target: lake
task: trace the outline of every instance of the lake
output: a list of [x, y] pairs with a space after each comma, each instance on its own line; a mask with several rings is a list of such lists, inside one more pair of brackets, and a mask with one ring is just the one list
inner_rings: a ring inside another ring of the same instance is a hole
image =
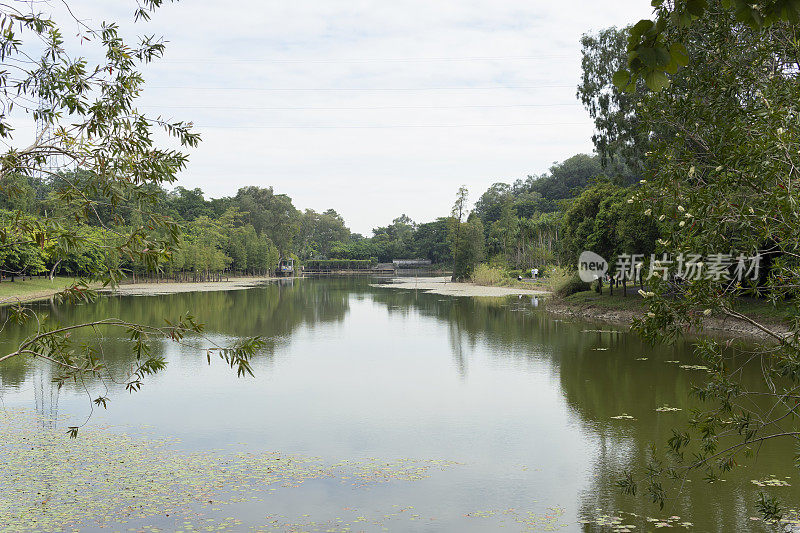
[[[292, 279], [245, 290], [130, 297], [105, 296], [92, 305], [40, 305], [59, 323], [68, 324], [110, 316], [156, 325], [191, 310], [213, 341], [224, 342], [255, 335], [266, 338], [266, 348], [253, 360], [254, 378], [239, 378], [219, 359], [207, 364], [200, 339], [187, 339], [187, 346], [156, 342], [169, 361], [166, 371], [146, 380], [141, 392], [128, 395], [122, 385], [88, 381], [54, 389], [48, 365], [21, 359], [0, 366], [0, 527], [13, 531], [552, 531], [646, 531], [668, 527], [701, 531], [769, 531], [759, 520], [755, 500], [764, 489], [790, 503], [798, 501], [789, 443], [775, 443], [712, 486], [695, 476], [661, 510], [644, 495], [624, 496], [616, 484], [626, 467], [644, 464], [651, 442], [663, 446], [673, 427], [684, 428], [692, 404], [690, 387], [707, 377], [688, 342], [672, 347], [649, 347], [623, 328], [562, 319], [544, 312], [542, 300], [532, 297], [466, 299], [373, 286], [364, 278]], [[106, 329], [101, 348], [111, 374], [120, 376], [131, 363], [128, 339]], [[2, 334], [3, 354], [24, 336], [25, 331], [8, 323]], [[85, 424], [76, 440], [65, 437], [66, 426]], [[90, 402], [109, 387], [107, 410]], [[751, 369], [744, 379], [757, 384], [758, 369]]]

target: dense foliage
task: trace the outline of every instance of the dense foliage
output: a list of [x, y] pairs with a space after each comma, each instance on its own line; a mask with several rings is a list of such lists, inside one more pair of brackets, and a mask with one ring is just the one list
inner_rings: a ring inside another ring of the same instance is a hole
[[[144, 83], [140, 67], [161, 57], [166, 47], [160, 39], [147, 35], [131, 46], [115, 22], [93, 27], [79, 20], [66, 3], [65, 19], [60, 22], [38, 11], [44, 5], [14, 0], [0, 5], [0, 116], [0, 136], [4, 147], [0, 155], [0, 187], [4, 191], [0, 249], [4, 270], [13, 273], [38, 273], [63, 266], [86, 276], [57, 295], [62, 299], [85, 302], [97, 296], [88, 283], [116, 284], [125, 274], [121, 267], [126, 260], [153, 272], [170, 260], [178, 246], [181, 233], [177, 222], [157, 210], [153, 191], [173, 182], [188, 160], [183, 150], [196, 146], [200, 139], [187, 122], [169, 122], [141, 114], [135, 105]], [[110, 328], [124, 331], [129, 337], [133, 360], [123, 380], [128, 391], [138, 391], [146, 377], [161, 371], [166, 365], [163, 355], [150, 351], [152, 338], [181, 342], [188, 335], [202, 335], [203, 328], [189, 313], [166, 322], [163, 327], [125, 322], [111, 317], [91, 323], [62, 326], [39, 309], [18, 302], [11, 309], [9, 319], [30, 326], [32, 333], [10, 353], [0, 355], [0, 362], [29, 357], [49, 361], [58, 369], [57, 383], [80, 382], [87, 376], [110, 379], [102, 349], [103, 332]], [[249, 359], [261, 345], [261, 339], [244, 339], [228, 346], [217, 345], [208, 339], [207, 356], [219, 356], [242, 376], [251, 373]], [[134, 19], [146, 19], [164, 0], [142, 0], [134, 10]], [[28, 135], [14, 126], [27, 114], [37, 122], [36, 134]], [[156, 128], [172, 137], [179, 149], [160, 147], [154, 140]], [[75, 342], [76, 329], [95, 333], [95, 343]], [[79, 34], [66, 39], [59, 26], [78, 23]], [[103, 396], [93, 399], [97, 406], [106, 406], [109, 399]], [[72, 427], [69, 434], [76, 436], [78, 427]], [[77, 49], [88, 57], [74, 54]]]
[[[710, 340], [697, 343], [697, 354], [710, 370], [710, 378], [693, 390], [707, 408], [692, 414], [687, 428], [676, 428], [663, 453], [654, 450], [649, 468], [628, 472], [620, 484], [628, 493], [643, 488], [657, 504], [673, 496], [666, 482], [676, 480], [676, 490], [684, 478], [699, 470], [707, 480], [714, 481], [755, 453], [768, 453], [773, 440], [800, 440], [797, 399], [800, 388], [800, 319], [779, 324], [743, 313], [745, 298], [765, 298], [784, 308], [797, 309], [800, 283], [797, 174], [800, 155], [798, 13], [799, 3], [790, 1], [741, 2], [676, 0], [656, 3], [656, 21], [642, 21], [627, 31], [611, 29], [583, 42], [594, 48], [592, 57], [627, 58], [629, 72], [615, 75], [610, 68], [584, 70], [594, 85], [587, 102], [601, 102], [595, 115], [600, 143], [615, 149], [615, 157], [644, 159], [642, 184], [630, 200], [641, 215], [656, 221], [660, 230], [655, 260], [644, 259], [643, 270], [654, 273], [644, 294], [650, 301], [649, 312], [638, 320], [635, 328], [651, 341], [673, 341], [688, 331], [701, 330], [705, 319], [713, 316], [742, 321], [763, 334], [765, 340], [742, 348]], [[764, 491], [758, 505], [766, 518], [779, 519], [783, 504]], [[764, 381], [757, 386], [742, 384], [738, 369], [744, 365], [759, 365]], [[675, 69], [676, 49], [685, 68]]]
[[[219, 274], [266, 274], [274, 270], [280, 258], [293, 257], [302, 261], [338, 259], [388, 263], [396, 259], [426, 259], [446, 269], [453, 269], [453, 239], [461, 233], [452, 231], [454, 213], [420, 225], [403, 214], [387, 226], [375, 228], [370, 238], [351, 233], [337, 211], [298, 210], [288, 195], [275, 193], [272, 188], [246, 187], [230, 198], [206, 199], [202, 190], [179, 187], [169, 191], [157, 184], [149, 184], [144, 192], [152, 210], [175, 229], [172, 243], [157, 266], [134, 255], [102, 252], [104, 246], [117, 242], [118, 235], [143, 226], [143, 211], [104, 202], [99, 191], [90, 196], [92, 216], [69, 223], [81, 237], [70, 247], [54, 247], [49, 240], [37, 249], [34, 241], [19, 240], [8, 245], [0, 267], [5, 277], [37, 274], [87, 276], [99, 270], [113, 268], [132, 278], [162, 276], [194, 280], [216, 279]], [[611, 238], [615, 244], [595, 250], [609, 255], [632, 251], [653, 233], [624, 235], [625, 231], [642, 223], [642, 216], [623, 205], [629, 195], [632, 176], [623, 165], [601, 166], [601, 157], [579, 154], [553, 166], [548, 173], [509, 183], [495, 183], [477, 199], [471, 214], [465, 202], [461, 219], [472, 241], [460, 243], [472, 250], [457, 277], [466, 278], [479, 260], [488, 260], [509, 270], [526, 270], [558, 263], [573, 264], [581, 250]], [[63, 171], [49, 178], [12, 174], [0, 188], [0, 205], [7, 210], [0, 224], [10, 234], [22, 230], [11, 223], [19, 217], [34, 224], [54, 215], [70, 221], [62, 204], [61, 178], [81, 185], [93, 179], [88, 171]], [[575, 218], [586, 190], [593, 190], [615, 214], [602, 213], [603, 220], [594, 221], [600, 210], [581, 211], [582, 219]], [[155, 227], [151, 232], [156, 237], [167, 232]], [[587, 223], [596, 234], [586, 233]]]

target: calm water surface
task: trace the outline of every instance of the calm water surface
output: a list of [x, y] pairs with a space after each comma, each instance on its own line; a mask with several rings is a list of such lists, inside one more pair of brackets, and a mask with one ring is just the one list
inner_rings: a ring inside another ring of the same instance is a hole
[[[705, 378], [704, 371], [683, 369], [680, 364], [695, 364], [689, 344], [671, 348], [646, 346], [632, 334], [608, 326], [562, 321], [542, 311], [539, 301], [530, 298], [484, 299], [457, 298], [369, 286], [369, 279], [303, 279], [245, 290], [142, 297], [106, 297], [92, 305], [51, 307], [50, 313], [63, 324], [109, 316], [154, 324], [191, 310], [216, 341], [259, 335], [268, 339], [268, 346], [254, 361], [255, 378], [240, 379], [219, 361], [209, 364], [195, 348], [158, 343], [170, 363], [166, 372], [147, 380], [141, 392], [129, 396], [120, 386], [111, 386], [109, 410], [95, 409], [86, 428], [145, 439], [174, 438], [165, 450], [170, 456], [276, 452], [314, 457], [327, 464], [343, 461], [437, 461], [423, 476], [364, 486], [328, 479], [310, 479], [298, 487], [253, 487], [265, 495], [257, 501], [230, 503], [223, 510], [193, 502], [192, 510], [214, 527], [237, 531], [264, 530], [467, 531], [559, 529], [565, 531], [611, 530], [602, 515], [619, 516], [638, 531], [649, 531], [662, 522], [680, 530], [687, 521], [695, 531], [763, 531], [753, 504], [760, 489], [750, 481], [772, 475], [793, 484], [789, 450], [776, 445], [762, 452], [754, 464], [730, 473], [725, 481], [711, 486], [696, 478], [662, 512], [644, 497], [622, 496], [615, 484], [624, 468], [644, 462], [650, 442], [664, 443], [674, 427], [685, 427], [691, 384]], [[104, 391], [97, 382], [54, 390], [47, 366], [26, 360], [0, 366], [0, 396], [4, 410], [29, 409], [58, 422], [41, 424], [43, 431], [83, 423], [91, 411], [89, 399]], [[83, 519], [77, 529], [137, 530], [150, 526], [166, 531], [189, 529], [186, 510], [179, 518], [163, 514], [124, 521], [114, 514], [103, 520]], [[112, 370], [121, 371], [130, 363], [125, 340], [108, 332], [102, 344]], [[6, 491], [0, 493], [0, 517], [17, 512], [7, 490], [15, 485], [5, 477]], [[792, 485], [769, 489], [788, 503], [798, 502], [798, 491]], [[25, 334], [8, 325], [0, 340], [5, 351]], [[13, 467], [13, 460], [0, 461], [0, 473]], [[683, 411], [656, 412], [665, 404]]]

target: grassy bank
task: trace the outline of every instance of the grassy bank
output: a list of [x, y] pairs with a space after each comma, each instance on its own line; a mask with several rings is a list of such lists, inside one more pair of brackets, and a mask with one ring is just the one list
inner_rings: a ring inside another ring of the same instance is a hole
[[48, 277], [38, 278], [12, 281], [3, 281], [0, 285], [0, 304], [8, 304], [20, 301], [30, 301], [48, 298], [70, 286], [75, 282], [75, 279], [70, 277], [56, 277], [51, 281]]
[[590, 307], [594, 306], [606, 309], [619, 310], [625, 310], [646, 312], [647, 304], [645, 300], [637, 293], [622, 295], [621, 289], [615, 290], [614, 294], [610, 295], [607, 287], [604, 287], [602, 294], [598, 294], [595, 290], [590, 290], [578, 292], [560, 299], [564, 303], [582, 307]]
[[517, 278], [510, 275], [503, 269], [483, 264], [479, 264], [476, 268], [470, 280], [474, 285], [487, 286], [521, 288], [535, 290], [549, 290], [549, 287], [541, 280], [535, 281], [519, 281]]
[[[634, 318], [642, 316], [648, 310], [647, 301], [637, 293], [631, 291], [624, 297], [620, 288], [615, 289], [613, 295], [609, 294], [608, 287], [604, 287], [602, 295], [592, 290], [578, 292], [562, 298], [554, 297], [549, 306], [555, 313], [591, 319], [595, 318], [627, 325], [631, 323]], [[751, 298], [743, 298], [734, 302], [734, 308], [739, 312], [757, 321], [770, 326], [779, 331], [786, 331], [795, 315], [795, 310], [789, 305], [774, 305], [767, 301]], [[754, 333], [749, 326], [734, 318], [713, 315], [706, 321], [707, 329], [722, 330], [734, 333]]]

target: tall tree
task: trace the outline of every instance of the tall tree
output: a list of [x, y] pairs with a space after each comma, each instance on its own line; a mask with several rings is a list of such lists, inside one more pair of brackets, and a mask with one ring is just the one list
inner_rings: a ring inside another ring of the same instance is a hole
[[[104, 23], [95, 29], [73, 14], [69, 3], [64, 1], [66, 24], [80, 27], [78, 37], [68, 43], [56, 20], [37, 11], [40, 3], [7, 2], [0, 6], [0, 62], [14, 67], [0, 69], [0, 136], [5, 147], [0, 155], [0, 188], [7, 191], [12, 180], [45, 176], [54, 186], [58, 208], [37, 219], [17, 217], [0, 234], [0, 249], [5, 250], [27, 243], [51, 250], [56, 256], [65, 256], [79, 245], [97, 250], [100, 257], [126, 258], [154, 271], [170, 258], [181, 238], [178, 226], [168, 217], [153, 210], [152, 187], [173, 182], [188, 160], [183, 150], [196, 146], [200, 140], [189, 123], [167, 121], [140, 113], [136, 103], [145, 83], [139, 67], [163, 56], [165, 42], [155, 37], [142, 37], [136, 45], [127, 43], [117, 23]], [[27, 357], [39, 358], [58, 366], [58, 383], [87, 375], [105, 377], [102, 350], [77, 344], [70, 332], [78, 328], [115, 327], [129, 332], [135, 364], [127, 378], [128, 391], [139, 390], [145, 377], [164, 369], [165, 358], [150, 351], [148, 340], [155, 336], [178, 341], [188, 333], [200, 333], [203, 327], [186, 315], [163, 328], [125, 322], [112, 317], [90, 324], [57, 327], [35, 307], [20, 304], [12, 308], [15, 319], [35, 325], [34, 332], [13, 351], [0, 356], [0, 362]], [[87, 277], [61, 293], [59, 297], [79, 302], [94, 298], [96, 293], [87, 287], [90, 280], [112, 285], [123, 277], [118, 261], [106, 261], [92, 268]], [[229, 348], [217, 346], [211, 348], [242, 374], [250, 372], [249, 358], [261, 341], [252, 339]], [[126, 208], [134, 225], [110, 228], [102, 213], [107, 207]], [[134, 19], [146, 19], [164, 0], [139, 0]], [[77, 222], [96, 222], [106, 238], [93, 241]], [[156, 128], [174, 138], [180, 150], [156, 145]], [[18, 125], [26, 111], [40, 126], [35, 136]], [[56, 156], [75, 172], [54, 171], [49, 163]], [[72, 50], [87, 51], [87, 57], [101, 58], [96, 62], [71, 54]], [[94, 403], [105, 406], [108, 399], [100, 396]]]
[[244, 215], [246, 220], [251, 224], [259, 234], [266, 234], [277, 247], [282, 256], [288, 255], [291, 251], [294, 239], [298, 233], [299, 227], [300, 212], [293, 206], [291, 198], [284, 194], [275, 194], [272, 187], [264, 188], [253, 186], [248, 186], [239, 190], [235, 198], [237, 205]]
[[210, 205], [205, 201], [203, 192], [199, 187], [191, 190], [178, 186], [175, 190], [170, 193], [168, 197], [168, 201], [170, 205], [181, 219], [185, 221], [192, 221], [201, 216], [213, 216], [214, 213]]
[[[797, 305], [800, 285], [798, 169], [800, 165], [800, 130], [798, 126], [800, 31], [796, 19], [781, 21], [796, 10], [797, 2], [677, 1], [658, 5], [658, 26], [641, 22], [629, 41], [629, 50], [641, 56], [646, 50], [662, 48], [668, 43], [684, 43], [691, 54], [687, 68], [669, 73], [660, 63], [629, 63], [633, 75], [670, 74], [669, 83], [647, 84], [659, 90], [646, 96], [637, 107], [641, 120], [663, 134], [654, 139], [650, 164], [653, 169], [636, 198], [640, 211], [662, 220], [664, 235], [657, 252], [670, 255], [653, 264], [651, 311], [637, 323], [637, 329], [650, 340], [673, 340], [689, 328], [700, 328], [708, 314], [746, 322], [772, 339], [749, 347], [745, 354], [710, 340], [698, 344], [698, 354], [712, 371], [709, 381], [697, 387], [697, 395], [706, 402], [706, 408], [693, 417], [689, 431], [677, 431], [668, 444], [669, 456], [664, 462], [653, 461], [649, 470], [629, 473], [623, 484], [632, 493], [641, 482], [657, 502], [666, 498], [661, 479], [673, 474], [686, 475], [700, 468], [711, 481], [741, 462], [753, 448], [766, 449], [777, 439], [800, 441], [796, 396], [800, 386], [800, 323], [796, 316], [788, 324], [788, 333], [741, 312], [737, 304], [741, 296], [762, 296], [782, 305]], [[765, 380], [756, 391], [739, 381], [735, 356], [759, 359]], [[768, 519], [780, 516], [780, 504], [764, 493], [759, 504]], [[673, 12], [685, 24], [674, 24]], [[697, 256], [690, 267], [686, 258]], [[773, 10], [780, 3], [786, 10]]]
[[595, 132], [592, 137], [592, 141], [604, 167], [623, 164], [628, 167], [636, 180], [640, 178], [645, 166], [645, 154], [649, 149], [650, 133], [644, 128], [636, 111], [646, 90], [643, 82], [635, 84], [631, 91], [623, 91], [614, 86], [613, 75], [627, 64], [626, 44], [629, 30], [612, 27], [593, 34], [584, 34], [581, 39], [582, 53], [582, 72], [581, 83], [578, 87], [577, 96], [586, 108], [595, 124]]
[[463, 221], [468, 212], [468, 197], [469, 193], [466, 186], [461, 186], [458, 191], [456, 196], [456, 200], [451, 210], [451, 214], [448, 233], [453, 259], [453, 266], [452, 281], [458, 280], [462, 269], [459, 264], [459, 259], [463, 252], [459, 249], [462, 245], [462, 227]]

